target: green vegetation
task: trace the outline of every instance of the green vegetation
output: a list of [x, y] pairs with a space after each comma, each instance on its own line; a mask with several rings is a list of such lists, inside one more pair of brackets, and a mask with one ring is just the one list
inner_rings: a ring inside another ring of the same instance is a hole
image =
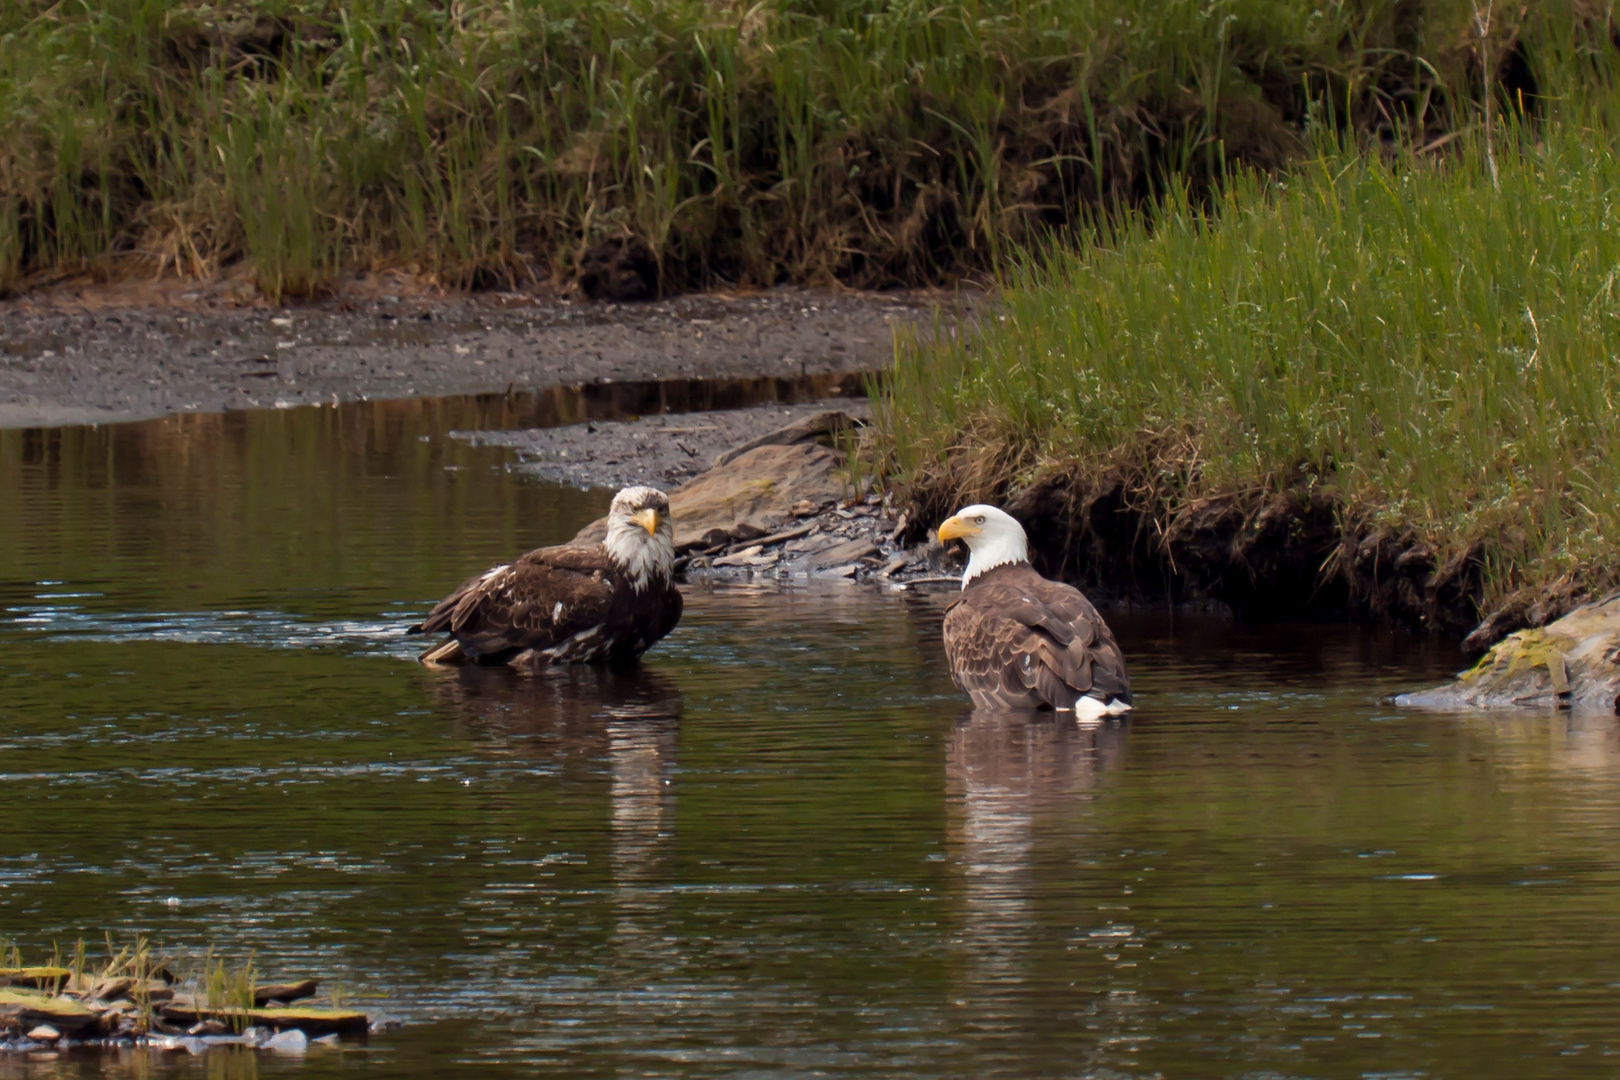
[[322, 291], [343, 268], [406, 265], [446, 284], [477, 287], [573, 273], [585, 251], [613, 239], [645, 252], [663, 289], [721, 281], [840, 280], [864, 286], [935, 281], [994, 265], [999, 251], [1075, 221], [1083, 206], [1147, 200], [1180, 175], [1201, 191], [1228, 161], [1272, 168], [1299, 153], [1302, 125], [1314, 108], [1364, 132], [1441, 132], [1483, 68], [1534, 74], [1541, 48], [1596, 27], [1574, 0], [1500, 12], [1491, 21], [1466, 0], [1339, 0], [967, 0], [939, 5], [890, 0], [633, 0], [355, 0], [22, 0], [0, 6], [0, 291], [63, 272], [212, 274], [243, 258], [270, 299]]
[[[108, 936], [103, 957], [92, 956], [81, 938], [67, 955], [56, 945], [51, 965], [22, 966], [20, 950], [14, 945], [0, 946], [0, 1014], [0, 1034], [41, 1020], [63, 1024], [62, 1030], [76, 1031], [94, 1026], [104, 1033], [144, 1034], [162, 1020], [170, 1031], [210, 1020], [239, 1032], [251, 1025], [300, 1029], [313, 1036], [331, 1033], [363, 1033], [369, 1024], [366, 1014], [341, 1008], [341, 988], [329, 993], [330, 1007], [313, 1003], [318, 981], [266, 984], [260, 981], [252, 954], [244, 963], [227, 963], [210, 947], [201, 958], [160, 959], [144, 936], [116, 949]], [[297, 1007], [286, 1007], [284, 1000], [299, 1000]]]
[[1251, 511], [1279, 491], [1322, 491], [1336, 505], [1345, 534], [1397, 529], [1446, 556], [1471, 548], [1482, 569], [1475, 600], [1490, 605], [1521, 589], [1601, 588], [1620, 572], [1620, 423], [1620, 129], [1601, 102], [1570, 106], [1548, 124], [1458, 139], [1454, 156], [1361, 153], [1331, 142], [1283, 179], [1237, 175], [1208, 209], [1180, 197], [1110, 230], [1079, 251], [1053, 251], [1011, 272], [1000, 316], [958, 341], [904, 348], [882, 414], [891, 468], [905, 474], [926, 502], [1009, 496], [1041, 475], [1062, 474], [1081, 489], [1111, 475], [1124, 484], [1125, 502], [1171, 532], [1177, 517], [1211, 497], [1247, 499]]

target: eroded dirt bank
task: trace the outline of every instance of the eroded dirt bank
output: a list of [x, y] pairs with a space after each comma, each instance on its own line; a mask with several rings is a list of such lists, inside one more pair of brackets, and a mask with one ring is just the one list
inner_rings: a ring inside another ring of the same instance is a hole
[[1179, 502], [1165, 499], [1148, 478], [1124, 470], [1090, 474], [1076, 468], [1055, 468], [1015, 491], [989, 494], [976, 490], [971, 479], [942, 471], [909, 489], [914, 522], [936, 521], [965, 501], [1002, 502], [1028, 528], [1033, 559], [1043, 572], [1075, 582], [1101, 601], [1173, 606], [1216, 602], [1253, 621], [1349, 621], [1400, 626], [1460, 638], [1466, 653], [1477, 656], [1514, 631], [1542, 625], [1609, 591], [1613, 584], [1604, 577], [1562, 577], [1548, 586], [1505, 591], [1490, 587], [1487, 572], [1490, 560], [1503, 558], [1504, 542], [1482, 540], [1450, 551], [1411, 528], [1380, 526], [1348, 504], [1333, 484], [1303, 482], [1278, 490], [1250, 490]]
[[748, 296], [697, 295], [648, 304], [591, 304], [532, 294], [398, 295], [375, 290], [298, 308], [237, 307], [202, 294], [142, 295], [134, 306], [91, 293], [57, 293], [0, 304], [0, 428], [125, 421], [181, 412], [306, 405], [344, 400], [477, 393], [585, 382], [771, 375], [782, 376], [876, 370], [891, 362], [894, 327], [957, 317], [971, 301], [949, 294], [922, 292], [869, 294], [779, 289]]

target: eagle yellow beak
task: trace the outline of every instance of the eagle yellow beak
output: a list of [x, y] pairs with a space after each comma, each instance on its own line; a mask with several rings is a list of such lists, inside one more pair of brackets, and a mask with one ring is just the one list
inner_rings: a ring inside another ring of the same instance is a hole
[[958, 516], [953, 516], [942, 523], [937, 530], [938, 539], [941, 543], [955, 539], [964, 539], [969, 536], [976, 535], [982, 530]]
[[663, 517], [657, 508], [647, 508], [631, 516], [630, 521], [643, 527], [648, 532], [649, 536], [655, 535]]

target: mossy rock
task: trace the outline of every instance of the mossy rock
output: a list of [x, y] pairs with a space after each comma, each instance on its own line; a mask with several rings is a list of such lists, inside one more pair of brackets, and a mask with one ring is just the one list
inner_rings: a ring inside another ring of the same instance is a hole
[[101, 1016], [73, 998], [26, 990], [8, 988], [0, 990], [0, 1020], [13, 1021], [26, 1025], [47, 1023], [61, 1031], [69, 1032], [78, 1031], [94, 1025]]
[[1398, 704], [1437, 708], [1491, 708], [1514, 707], [1556, 708], [1613, 714], [1620, 710], [1620, 593], [1599, 602], [1582, 606], [1547, 626], [1518, 632], [1498, 643], [1473, 668], [1461, 674], [1455, 683], [1429, 690], [1397, 697]]
[[215, 1008], [170, 1004], [161, 1007], [160, 1013], [164, 1019], [173, 1023], [189, 1025], [212, 1019], [240, 1029], [249, 1025], [274, 1028], [280, 1030], [297, 1029], [312, 1037], [330, 1034], [361, 1034], [369, 1031], [369, 1019], [365, 1013], [341, 1009], [288, 1007], [284, 1008]]
[[19, 986], [39, 988], [58, 988], [65, 984], [73, 974], [69, 969], [57, 966], [31, 966], [29, 967], [0, 967], [0, 987], [9, 986]]

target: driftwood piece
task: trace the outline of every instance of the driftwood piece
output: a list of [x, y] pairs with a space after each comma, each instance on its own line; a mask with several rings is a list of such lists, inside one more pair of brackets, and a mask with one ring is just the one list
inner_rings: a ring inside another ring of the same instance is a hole
[[113, 977], [100, 980], [92, 988], [89, 996], [93, 999], [105, 1001], [115, 1001], [129, 996], [137, 981], [129, 977]]
[[313, 997], [316, 993], [319, 981], [315, 979], [307, 979], [296, 982], [257, 985], [254, 990], [254, 1004], [261, 1007], [272, 1001], [291, 1002]]

